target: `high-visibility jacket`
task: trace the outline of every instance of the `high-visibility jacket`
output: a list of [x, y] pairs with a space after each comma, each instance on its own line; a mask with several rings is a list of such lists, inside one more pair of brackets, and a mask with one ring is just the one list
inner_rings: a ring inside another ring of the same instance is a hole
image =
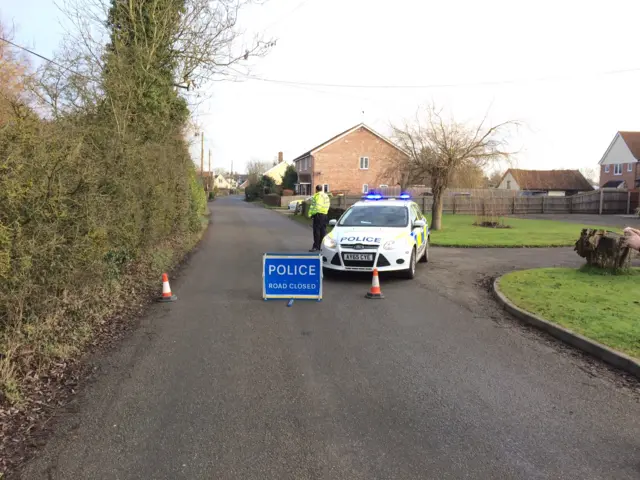
[[323, 214], [327, 214], [330, 206], [330, 199], [328, 195], [324, 192], [318, 192], [313, 195], [311, 201], [309, 211], [309, 215], [310, 217], [318, 213]]

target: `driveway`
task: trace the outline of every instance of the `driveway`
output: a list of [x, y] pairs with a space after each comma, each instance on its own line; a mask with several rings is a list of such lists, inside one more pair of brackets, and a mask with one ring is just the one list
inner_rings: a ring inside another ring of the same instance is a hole
[[382, 277], [383, 301], [364, 299], [370, 277], [342, 277], [325, 279], [323, 302], [296, 302], [293, 307], [261, 300], [261, 256], [264, 251], [300, 251], [308, 248], [311, 230], [279, 214], [226, 197], [213, 203], [213, 222], [200, 249], [172, 285], [180, 300], [152, 307], [139, 329], [113, 354], [96, 362], [99, 378], [81, 394], [72, 412], [58, 419], [57, 434], [23, 473], [27, 479], [462, 479], [635, 479], [639, 478], [640, 398], [635, 384], [537, 334], [524, 330], [495, 308], [483, 286], [487, 277], [518, 266], [580, 263], [568, 249], [506, 251], [435, 249], [415, 282]]

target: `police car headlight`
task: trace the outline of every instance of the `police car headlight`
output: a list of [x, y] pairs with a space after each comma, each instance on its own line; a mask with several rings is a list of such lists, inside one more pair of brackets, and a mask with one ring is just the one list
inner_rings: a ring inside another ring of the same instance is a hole
[[389, 241], [388, 240], [385, 244], [384, 242], [383, 248], [386, 250], [392, 250], [396, 248], [396, 242], [393, 240]]
[[327, 248], [331, 248], [331, 249], [335, 248], [337, 244], [335, 240], [332, 238], [328, 236], [324, 238], [324, 244]]

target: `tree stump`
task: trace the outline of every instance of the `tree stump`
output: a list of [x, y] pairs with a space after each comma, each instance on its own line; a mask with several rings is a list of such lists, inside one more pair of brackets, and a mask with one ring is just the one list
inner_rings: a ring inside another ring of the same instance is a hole
[[574, 250], [582, 257], [586, 259], [588, 265], [596, 266], [600, 268], [609, 269], [622, 269], [630, 266], [630, 249], [623, 245], [624, 236], [614, 232], [598, 229], [583, 229], [579, 238], [576, 242]]

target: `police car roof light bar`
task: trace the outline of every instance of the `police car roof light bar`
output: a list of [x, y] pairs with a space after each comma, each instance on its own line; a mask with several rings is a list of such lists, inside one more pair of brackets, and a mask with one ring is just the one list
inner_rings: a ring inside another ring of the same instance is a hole
[[398, 197], [403, 200], [407, 200], [411, 199], [411, 198], [410, 194], [406, 193], [403, 193]]
[[379, 200], [383, 198], [384, 197], [380, 194], [371, 193], [369, 194], [368, 194], [364, 197], [368, 200]]

